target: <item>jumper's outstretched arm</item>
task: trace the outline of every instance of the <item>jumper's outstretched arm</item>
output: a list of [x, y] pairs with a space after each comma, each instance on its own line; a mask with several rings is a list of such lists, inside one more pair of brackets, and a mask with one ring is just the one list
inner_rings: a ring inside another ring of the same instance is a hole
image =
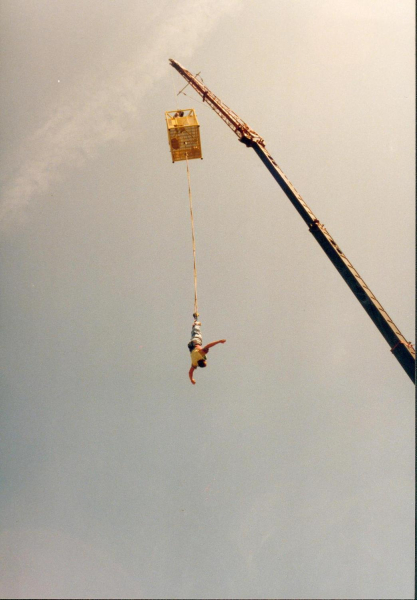
[[193, 377], [193, 373], [195, 369], [194, 365], [193, 367], [192, 365], [189, 371], [189, 377], [192, 384], [195, 384], [196, 382]]
[[226, 342], [226, 341], [227, 340], [224, 339], [220, 340], [210, 343], [203, 347], [203, 352], [207, 353], [209, 350], [209, 349], [218, 344], [222, 343], [222, 344]]

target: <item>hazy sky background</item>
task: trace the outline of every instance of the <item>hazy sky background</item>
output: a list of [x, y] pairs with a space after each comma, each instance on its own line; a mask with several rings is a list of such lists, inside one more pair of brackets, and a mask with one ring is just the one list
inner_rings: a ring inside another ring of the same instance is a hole
[[[259, 133], [277, 162], [352, 262], [407, 339], [414, 342], [415, 160], [414, 3], [408, 0], [55, 0], [0, 0], [1, 88], [1, 405], [0, 595], [4, 598], [413, 598], [414, 594], [414, 387], [384, 340], [262, 163], [192, 91], [178, 99], [174, 93], [186, 84], [168, 64], [170, 56], [202, 76], [207, 86]], [[224, 337], [228, 342], [210, 352], [208, 369], [196, 372], [197, 386], [190, 385], [188, 343], [193, 313], [192, 251], [185, 163], [172, 164], [167, 140], [164, 111], [195, 107], [200, 122], [204, 160], [191, 162], [199, 286], [199, 305], [205, 342]]]

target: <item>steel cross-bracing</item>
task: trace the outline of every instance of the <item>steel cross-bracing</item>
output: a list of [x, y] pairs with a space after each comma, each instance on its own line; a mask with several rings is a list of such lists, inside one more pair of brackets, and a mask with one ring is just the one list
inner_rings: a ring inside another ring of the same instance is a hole
[[370, 317], [391, 348], [391, 351], [414, 383], [415, 381], [415, 351], [411, 343], [406, 340], [382, 306], [324, 226], [316, 217], [275, 161], [265, 146], [264, 140], [216, 96], [198, 79], [172, 58], [170, 63], [201, 97], [220, 117], [246, 146], [253, 148], [256, 153], [272, 175], [307, 225], [310, 231]]

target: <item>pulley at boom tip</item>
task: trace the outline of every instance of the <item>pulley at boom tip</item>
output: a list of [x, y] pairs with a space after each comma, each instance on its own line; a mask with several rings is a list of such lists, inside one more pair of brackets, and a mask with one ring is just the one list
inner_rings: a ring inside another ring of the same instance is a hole
[[182, 65], [173, 59], [171, 59], [170, 57], [169, 62], [176, 70], [181, 71], [181, 70], [185, 71], [184, 67], [182, 67]]
[[179, 73], [194, 89], [200, 96], [218, 115], [229, 127], [242, 142], [249, 147], [258, 144], [265, 147], [264, 139], [260, 137], [258, 133], [251, 128], [233, 111], [199, 80], [179, 63], [173, 59], [169, 59], [169, 62]]

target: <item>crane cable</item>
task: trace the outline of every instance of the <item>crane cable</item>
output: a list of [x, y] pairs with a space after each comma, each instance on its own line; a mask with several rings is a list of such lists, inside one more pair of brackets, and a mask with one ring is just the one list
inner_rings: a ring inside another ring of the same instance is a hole
[[196, 320], [199, 315], [198, 311], [197, 288], [197, 276], [196, 257], [195, 238], [194, 225], [194, 221], [192, 203], [192, 198], [189, 166], [188, 159], [188, 155], [186, 155], [187, 176], [188, 182], [189, 201], [190, 207], [191, 226], [192, 234], [193, 255], [194, 281], [194, 311], [193, 315]]

